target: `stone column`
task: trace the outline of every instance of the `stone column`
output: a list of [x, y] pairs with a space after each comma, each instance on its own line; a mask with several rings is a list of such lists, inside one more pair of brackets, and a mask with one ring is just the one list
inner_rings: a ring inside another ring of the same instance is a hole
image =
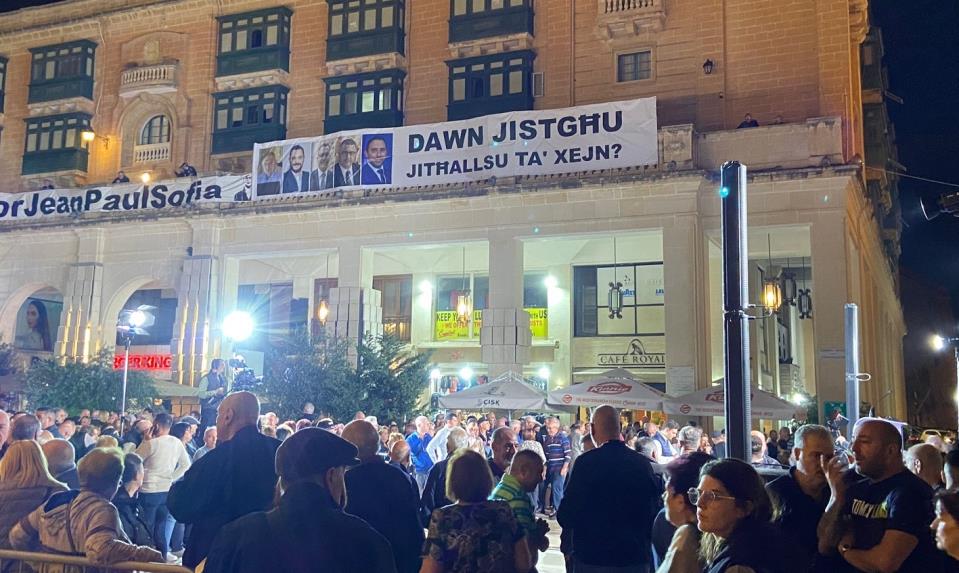
[[[195, 386], [209, 366], [209, 361], [215, 357], [211, 351], [213, 323], [216, 316], [217, 291], [219, 264], [218, 256], [219, 226], [216, 222], [199, 222], [193, 225], [192, 252], [184, 258], [182, 271], [177, 289], [178, 303], [173, 337], [171, 341], [171, 352], [173, 356], [172, 379], [174, 383]], [[235, 291], [237, 285], [233, 284], [231, 288]]]
[[380, 292], [372, 288], [372, 253], [360, 245], [349, 243], [338, 248], [338, 287], [330, 289], [329, 314], [326, 324], [327, 335], [348, 340], [354, 343], [359, 342], [366, 334], [382, 335], [382, 312]]
[[105, 347], [114, 346], [116, 331], [109, 326], [116, 324], [116, 318], [106, 320], [106, 326], [101, 326], [102, 285], [103, 269], [102, 256], [105, 238], [103, 229], [78, 229], [78, 262], [70, 265], [64, 296], [63, 317], [58, 328], [55, 352], [59, 358], [72, 361], [86, 361]]
[[522, 240], [505, 234], [491, 234], [489, 241], [489, 308], [483, 310], [480, 336], [482, 359], [487, 365], [490, 378], [494, 378], [510, 370], [522, 376], [523, 366], [530, 361], [531, 335], [529, 316], [523, 308], [523, 289], [524, 253]]
[[[810, 230], [815, 356], [816, 390], [819, 403], [821, 420], [825, 420], [821, 405], [827, 401], [845, 402], [844, 306], [849, 296], [847, 285], [847, 264], [859, 266], [859, 261], [848, 261], [845, 245], [846, 225], [841, 211], [818, 214]], [[847, 408], [858, 408], [858, 405], [847, 405]]]
[[703, 342], [707, 326], [703, 320], [708, 290], [706, 279], [708, 262], [704, 254], [705, 244], [696, 216], [691, 215], [674, 218], [674, 225], [666, 227], [663, 232], [663, 265], [665, 295], [666, 379], [666, 392], [671, 395], [680, 395], [696, 391], [698, 380], [701, 386], [707, 386], [712, 380], [700, 380], [709, 376], [707, 346]]

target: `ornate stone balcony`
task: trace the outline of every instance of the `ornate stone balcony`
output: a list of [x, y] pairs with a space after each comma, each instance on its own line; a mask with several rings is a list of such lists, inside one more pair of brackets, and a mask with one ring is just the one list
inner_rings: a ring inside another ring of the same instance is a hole
[[122, 97], [131, 97], [141, 93], [151, 93], [155, 94], [173, 92], [177, 90], [178, 63], [164, 63], [152, 65], [144, 65], [131, 68], [122, 72], [119, 92]]
[[727, 160], [736, 159], [747, 165], [752, 170], [775, 169], [791, 169], [844, 164], [842, 124], [840, 117], [809, 118], [804, 122], [701, 133], [695, 135], [695, 164], [704, 169], [716, 169]]
[[666, 19], [666, 0], [597, 0], [598, 6], [598, 22], [601, 36], [607, 39], [614, 39], [628, 37], [648, 32], [660, 31], [664, 27]]
[[139, 145], [134, 146], [134, 164], [155, 163], [169, 161], [171, 154], [171, 146], [169, 142], [155, 144]]

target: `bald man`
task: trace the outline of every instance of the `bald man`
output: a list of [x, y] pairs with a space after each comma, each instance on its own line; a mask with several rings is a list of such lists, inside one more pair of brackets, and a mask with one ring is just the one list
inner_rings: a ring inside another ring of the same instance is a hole
[[[490, 496], [490, 500], [499, 500], [508, 503], [518, 524], [526, 534], [527, 541], [532, 559], [532, 565], [535, 566], [538, 560], [538, 551], [546, 551], [550, 545], [546, 535], [549, 529], [544, 519], [535, 520], [530, 495], [543, 480], [545, 471], [544, 460], [533, 450], [523, 450], [513, 456], [506, 472], [494, 488]], [[498, 431], [509, 428], [501, 427]]]
[[425, 537], [420, 517], [420, 503], [418, 492], [402, 472], [386, 463], [377, 453], [379, 445], [379, 437], [375, 426], [366, 420], [355, 420], [346, 425], [341, 437], [356, 446], [361, 463], [347, 471], [345, 478], [347, 501], [345, 512], [363, 519], [390, 542], [398, 573], [416, 573], [420, 571], [421, 561], [420, 554]]
[[898, 571], [902, 572], [935, 571], [940, 558], [929, 532], [929, 525], [934, 518], [932, 487], [905, 468], [902, 453], [902, 435], [894, 425], [884, 419], [864, 418], [857, 423], [852, 448], [855, 458], [854, 471], [865, 478], [851, 484], [847, 477], [848, 471], [840, 455], [824, 465], [830, 489], [830, 500], [818, 526], [819, 552], [825, 555], [834, 555], [859, 571]]
[[927, 483], [936, 493], [944, 487], [942, 481], [943, 457], [939, 450], [932, 444], [925, 443], [912, 446], [905, 454], [905, 462], [907, 469]]
[[570, 552], [577, 571], [602, 570], [606, 568], [620, 568], [624, 571], [645, 571], [652, 568], [650, 563], [651, 525], [657, 508], [654, 502], [662, 492], [655, 479], [650, 462], [642, 455], [628, 448], [621, 438], [618, 413], [615, 408], [604, 404], [594, 411], [591, 422], [592, 436], [599, 447], [578, 456], [575, 469], [571, 474], [566, 494], [557, 514], [565, 538], [569, 529], [571, 543], [565, 549]]
[[259, 433], [256, 426], [260, 409], [258, 399], [251, 392], [238, 392], [227, 395], [219, 405], [216, 419], [217, 447], [211, 450], [192, 465], [182, 480], [172, 485], [167, 504], [171, 514], [181, 523], [193, 525], [186, 546], [182, 564], [193, 569], [207, 556], [215, 536], [224, 525], [248, 513], [267, 510], [271, 507], [277, 478], [274, 463], [279, 441]]
[[47, 460], [50, 472], [56, 480], [65, 483], [72, 490], [80, 490], [79, 478], [75, 461], [75, 451], [73, 445], [68, 441], [64, 439], [52, 439], [42, 445], [43, 452]]

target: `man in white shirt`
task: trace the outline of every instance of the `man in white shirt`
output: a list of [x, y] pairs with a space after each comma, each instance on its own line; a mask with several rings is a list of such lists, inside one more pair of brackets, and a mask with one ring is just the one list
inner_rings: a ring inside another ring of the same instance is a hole
[[427, 446], [427, 452], [435, 464], [447, 457], [446, 441], [451, 429], [459, 426], [459, 419], [455, 413], [451, 413], [446, 420], [446, 426], [438, 430]]
[[170, 539], [175, 523], [167, 508], [167, 499], [172, 483], [182, 477], [190, 465], [190, 460], [182, 441], [170, 434], [174, 419], [168, 414], [162, 412], [155, 417], [154, 425], [145, 432], [141, 444], [135, 451], [143, 460], [144, 478], [139, 497], [145, 520], [151, 531], [155, 545], [169, 563], [177, 558], [168, 555]]

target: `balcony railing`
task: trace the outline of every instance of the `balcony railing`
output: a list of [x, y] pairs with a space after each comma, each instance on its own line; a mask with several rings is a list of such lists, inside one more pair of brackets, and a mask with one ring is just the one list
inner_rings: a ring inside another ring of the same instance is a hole
[[159, 64], [161, 65], [142, 66], [126, 70], [121, 74], [121, 86], [124, 87], [136, 84], [163, 82], [171, 82], [175, 80], [176, 64]]
[[155, 144], [137, 145], [134, 148], [134, 163], [153, 163], [167, 161], [170, 159], [171, 151], [171, 146], [169, 142]]
[[608, 14], [612, 13], [639, 10], [649, 10], [653, 11], [661, 9], [664, 0], [600, 0], [604, 7], [604, 13]]
[[666, 16], [665, 0], [598, 0], [598, 22], [602, 35], [608, 38], [627, 37], [651, 31], [659, 31], [664, 27]]

